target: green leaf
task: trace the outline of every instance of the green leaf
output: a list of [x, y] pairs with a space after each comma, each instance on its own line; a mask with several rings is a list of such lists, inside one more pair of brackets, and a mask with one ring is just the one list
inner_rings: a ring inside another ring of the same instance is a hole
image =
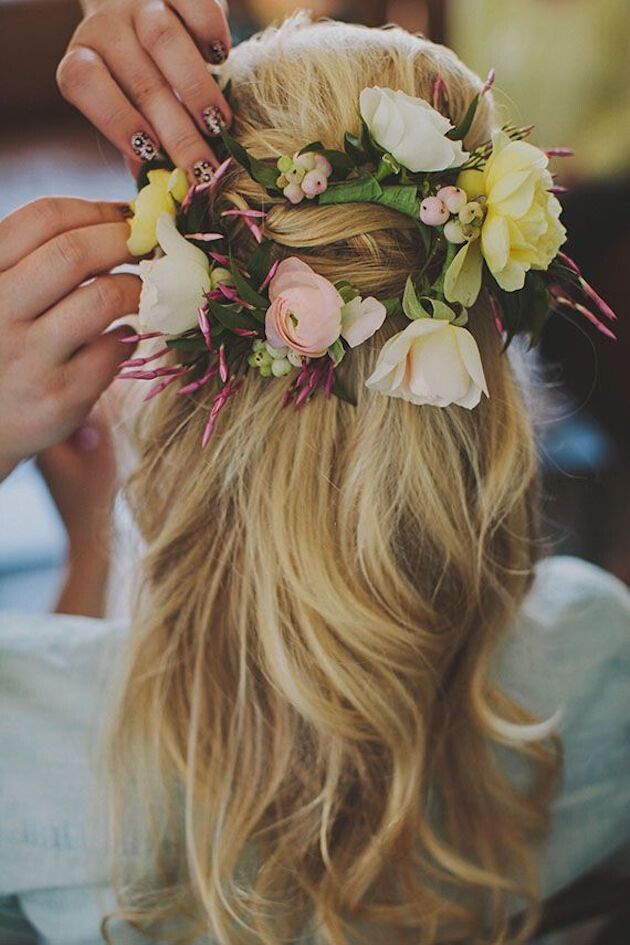
[[402, 301], [402, 308], [406, 317], [412, 321], [423, 318], [431, 317], [431, 312], [426, 310], [418, 297], [413, 279], [410, 275], [407, 279]]
[[346, 353], [346, 351], [340, 338], [339, 337], [328, 349], [328, 354], [335, 366], [335, 367], [339, 365], [343, 359]]
[[499, 305], [504, 329], [506, 334], [506, 349], [516, 335], [525, 334], [530, 337], [530, 348], [538, 343], [551, 310], [551, 295], [545, 283], [544, 274], [531, 271], [526, 276], [524, 288], [520, 291], [508, 292], [500, 288], [494, 280], [490, 291]]
[[348, 282], [343, 280], [335, 283], [335, 287], [346, 304], [360, 296], [359, 291]]
[[368, 173], [351, 180], [330, 185], [319, 197], [319, 205], [327, 205], [360, 202], [376, 202], [383, 192], [382, 188], [373, 176]]
[[249, 154], [243, 146], [223, 128], [222, 133], [222, 139], [229, 153], [239, 164], [245, 168], [253, 179], [268, 191], [274, 194], [281, 193], [276, 182], [279, 175], [277, 167], [256, 158]]
[[355, 167], [355, 161], [342, 151], [331, 149], [326, 149], [320, 140], [308, 145], [299, 151], [300, 155], [311, 153], [322, 154], [330, 163], [336, 176], [345, 178]]
[[[210, 216], [207, 195], [204, 200], [201, 196], [194, 199], [187, 212], [179, 215], [178, 222], [181, 231], [185, 234], [191, 234], [207, 232], [210, 230]], [[196, 242], [196, 246], [197, 244], [205, 253], [209, 244]]]
[[396, 296], [397, 297], [392, 297], [382, 300], [382, 303], [385, 307], [388, 318], [404, 314], [401, 299], [400, 297]]
[[206, 349], [205, 339], [200, 335], [196, 336], [181, 338], [175, 338], [167, 339], [166, 346], [172, 349], [187, 351], [193, 351]]
[[268, 299], [259, 294], [250, 284], [242, 274], [234, 259], [230, 256], [230, 268], [235, 284], [236, 289], [241, 299], [256, 308], [268, 309], [269, 305]]
[[382, 187], [382, 193], [376, 202], [411, 217], [416, 221], [419, 217], [418, 187], [414, 185], [390, 185]]
[[261, 285], [268, 275], [272, 265], [271, 248], [271, 241], [267, 240], [263, 240], [256, 248], [250, 257], [247, 263], [248, 269], [257, 285]]
[[332, 392], [337, 398], [353, 406], [357, 407], [357, 402], [347, 391], [337, 376], [335, 376], [333, 381]]
[[344, 138], [344, 146], [345, 152], [355, 165], [362, 165], [368, 162], [368, 156], [362, 147], [361, 138], [346, 131]]
[[446, 303], [438, 299], [433, 299], [428, 297], [424, 297], [420, 300], [422, 305], [432, 312], [431, 317], [440, 320], [445, 320], [449, 322], [454, 322], [458, 316], [454, 309]]
[[213, 317], [224, 327], [231, 331], [236, 328], [259, 331], [259, 326], [257, 321], [250, 313], [243, 310], [241, 306], [234, 304], [224, 305], [208, 300], [208, 306]]
[[445, 136], [451, 140], [458, 141], [463, 140], [469, 132], [475, 117], [480, 101], [481, 97], [478, 93], [473, 99], [462, 121]]

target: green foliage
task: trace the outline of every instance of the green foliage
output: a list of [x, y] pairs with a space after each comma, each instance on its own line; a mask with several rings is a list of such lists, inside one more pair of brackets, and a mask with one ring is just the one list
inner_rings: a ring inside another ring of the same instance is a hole
[[421, 303], [416, 290], [412, 277], [408, 276], [406, 283], [402, 301], [402, 308], [404, 313], [409, 320], [415, 320], [430, 317], [430, 313], [427, 312]]
[[253, 179], [269, 192], [275, 194], [282, 193], [277, 186], [278, 170], [275, 166], [253, 157], [246, 150], [236, 139], [231, 136], [227, 130], [222, 129], [222, 140], [228, 152], [250, 175]]
[[550, 312], [552, 299], [545, 280], [545, 273], [530, 271], [526, 277], [524, 288], [520, 291], [506, 292], [492, 278], [492, 285], [489, 290], [498, 304], [504, 329], [506, 334], [506, 349], [516, 335], [525, 334], [529, 336], [530, 348], [538, 344]]
[[396, 297], [392, 297], [382, 300], [382, 303], [385, 307], [388, 318], [404, 314], [403, 313], [402, 301], [397, 295]]
[[322, 155], [329, 161], [333, 169], [335, 176], [345, 179], [355, 167], [356, 163], [347, 153], [337, 150], [325, 148], [321, 141], [316, 141], [306, 146], [299, 151], [300, 155], [314, 152]]
[[353, 406], [357, 407], [357, 402], [355, 398], [351, 396], [342, 383], [339, 378], [335, 374], [332, 390], [333, 395], [339, 399]]
[[419, 212], [418, 197], [418, 189], [416, 185], [381, 185], [372, 173], [362, 172], [360, 176], [338, 183], [331, 184], [326, 191], [319, 196], [319, 205], [330, 205], [350, 203], [374, 203], [385, 206], [411, 217], [417, 221]]
[[264, 281], [268, 275], [272, 264], [271, 245], [271, 241], [267, 240], [263, 240], [263, 242], [257, 245], [248, 262], [248, 268], [250, 273], [256, 284], [260, 286]]
[[346, 349], [345, 349], [341, 339], [337, 339], [328, 349], [328, 354], [335, 366], [335, 367], [339, 365], [343, 359], [346, 353]]
[[208, 304], [209, 310], [216, 321], [225, 328], [231, 331], [235, 328], [260, 331], [259, 324], [252, 314], [243, 309], [239, 304], [223, 304], [208, 300]]
[[480, 103], [481, 95], [477, 94], [473, 99], [463, 119], [457, 126], [447, 133], [446, 137], [455, 141], [462, 141], [470, 131]]
[[232, 257], [230, 257], [230, 268], [235, 284], [236, 289], [240, 298], [255, 308], [267, 310], [269, 304], [268, 299], [258, 293], [252, 287], [242, 274], [238, 266]]
[[166, 342], [167, 347], [177, 350], [186, 351], [197, 351], [206, 349], [206, 343], [201, 333], [197, 333], [196, 335], [185, 337], [168, 338]]

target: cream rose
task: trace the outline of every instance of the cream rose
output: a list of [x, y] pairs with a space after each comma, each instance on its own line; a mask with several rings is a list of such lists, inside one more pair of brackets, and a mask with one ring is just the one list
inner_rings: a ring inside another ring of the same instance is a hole
[[449, 301], [460, 301], [465, 305], [471, 305], [470, 295], [476, 285], [478, 293], [481, 282], [481, 270], [484, 258], [497, 283], [506, 291], [517, 291], [523, 288], [527, 271], [534, 269], [546, 271], [566, 239], [566, 231], [559, 219], [562, 211], [560, 203], [550, 190], [554, 182], [548, 170], [548, 159], [543, 151], [524, 141], [512, 141], [503, 131], [493, 135], [493, 152], [483, 171], [465, 171], [459, 176], [458, 185], [465, 190], [471, 200], [481, 197], [485, 198], [486, 215], [481, 230], [480, 245], [468, 244], [459, 252], [446, 279], [445, 292]]
[[287, 347], [298, 354], [307, 357], [320, 357], [339, 338], [342, 326], [341, 314], [344, 303], [338, 291], [328, 280], [314, 272], [310, 266], [293, 256], [281, 262], [269, 286], [269, 296], [271, 305], [266, 314], [265, 324], [266, 338], [273, 348]]
[[471, 410], [479, 404], [482, 393], [489, 396], [478, 347], [472, 333], [443, 319], [415, 319], [402, 331], [386, 342], [379, 356], [374, 372], [366, 382], [367, 387], [389, 396], [401, 398], [417, 405], [430, 405], [445, 407], [453, 403]]
[[468, 157], [460, 141], [453, 141], [446, 137], [454, 125], [424, 100], [412, 97], [403, 92], [385, 88], [373, 87], [364, 89], [360, 96], [360, 112], [375, 141], [390, 154], [404, 167], [413, 172], [433, 172], [461, 166]]
[[165, 213], [157, 221], [157, 235], [159, 243], [165, 255], [155, 260], [141, 262], [139, 267], [143, 285], [140, 298], [139, 317], [142, 330], [157, 330], [172, 335], [181, 333], [197, 325], [197, 313], [205, 295], [211, 288], [210, 265], [204, 253], [189, 242], [179, 233], [172, 217]]

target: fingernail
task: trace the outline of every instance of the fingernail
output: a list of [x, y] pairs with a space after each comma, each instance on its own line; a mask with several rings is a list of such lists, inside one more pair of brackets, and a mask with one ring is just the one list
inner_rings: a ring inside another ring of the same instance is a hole
[[126, 218], [130, 218], [134, 215], [134, 211], [133, 211], [128, 203], [117, 203], [116, 206], [121, 215]]
[[218, 40], [210, 44], [208, 51], [209, 62], [214, 65], [221, 65], [227, 58], [227, 47], [222, 41]]
[[100, 432], [96, 427], [89, 425], [84, 425], [77, 430], [73, 436], [73, 443], [78, 449], [84, 452], [93, 452], [99, 447], [101, 439]]
[[215, 137], [220, 136], [222, 129], [226, 123], [221, 111], [217, 106], [210, 106], [202, 111], [202, 118], [210, 136]]
[[146, 132], [139, 131], [132, 135], [130, 141], [131, 147], [137, 157], [144, 162], [154, 160], [158, 155], [158, 146]]
[[214, 176], [214, 172], [211, 163], [206, 160], [202, 160], [195, 163], [192, 168], [195, 180], [199, 184], [211, 182]]

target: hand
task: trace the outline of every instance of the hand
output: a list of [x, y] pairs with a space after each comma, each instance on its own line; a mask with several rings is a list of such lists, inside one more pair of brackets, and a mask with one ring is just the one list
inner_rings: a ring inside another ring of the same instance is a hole
[[89, 553], [91, 549], [105, 549], [110, 545], [112, 511], [118, 485], [116, 457], [106, 407], [101, 401], [88, 418], [68, 439], [38, 454], [37, 463], [67, 532], [71, 553]]
[[103, 334], [113, 320], [138, 310], [140, 280], [134, 275], [108, 273], [114, 266], [131, 261], [126, 244], [129, 228], [118, 205], [65, 198], [34, 201], [0, 223], [0, 481], [21, 461], [68, 437], [84, 420], [117, 373], [120, 363], [130, 355], [129, 346], [119, 343], [130, 330], [124, 327]]
[[56, 607], [56, 612], [96, 617], [103, 617], [105, 611], [112, 547], [112, 511], [118, 484], [116, 458], [108, 415], [112, 405], [102, 400], [82, 426], [65, 441], [42, 452], [37, 458], [37, 463], [66, 529], [69, 541], [67, 570]]
[[232, 116], [228, 104], [208, 72], [207, 63], [219, 65], [226, 57], [232, 44], [223, 5], [219, 0], [171, 0], [170, 5], [162, 0], [83, 0], [85, 16], [74, 35], [57, 73], [59, 87], [64, 97], [74, 105], [138, 168], [138, 163], [154, 158], [161, 146], [177, 165], [188, 172], [192, 181], [204, 182], [217, 162], [206, 138], [218, 136], [222, 122], [229, 124]]

